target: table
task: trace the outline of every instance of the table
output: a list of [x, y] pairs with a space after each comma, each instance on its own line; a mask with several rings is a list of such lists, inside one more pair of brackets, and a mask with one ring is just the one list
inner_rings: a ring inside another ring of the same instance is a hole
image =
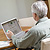
[[[2, 28], [1, 30], [0, 28], [0, 41], [8, 41], [8, 40], [5, 35]], [[11, 41], [10, 46], [5, 47], [1, 48], [0, 49], [0, 50], [12, 48], [16, 48], [15, 47]]]
[[[8, 41], [8, 40], [5, 35], [2, 28], [1, 30], [0, 28], [0, 41]], [[12, 48], [16, 48], [11, 41], [10, 46], [5, 47], [1, 48], [0, 49], [0, 50], [5, 49]], [[21, 27], [23, 31], [27, 31], [25, 30], [32, 28], [30, 27]]]

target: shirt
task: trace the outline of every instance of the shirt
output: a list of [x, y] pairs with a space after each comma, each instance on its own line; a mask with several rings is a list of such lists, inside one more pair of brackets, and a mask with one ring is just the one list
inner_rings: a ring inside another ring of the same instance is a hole
[[50, 36], [50, 19], [46, 18], [48, 17], [44, 17], [40, 19], [35, 26], [34, 26], [25, 34], [23, 38], [16, 38], [16, 36], [14, 35], [11, 37], [12, 39], [13, 44], [17, 47], [19, 48], [23, 48], [32, 47], [30, 46], [34, 47], [35, 45], [36, 48], [40, 48], [40, 42], [39, 41], [45, 38], [42, 37], [47, 36], [45, 37], [50, 37], [49, 34]]

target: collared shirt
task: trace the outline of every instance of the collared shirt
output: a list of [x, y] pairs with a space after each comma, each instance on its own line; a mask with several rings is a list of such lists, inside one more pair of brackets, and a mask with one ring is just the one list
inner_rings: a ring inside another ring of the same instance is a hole
[[[50, 19], [49, 19], [46, 17], [45, 17], [41, 19], [37, 22], [38, 24], [34, 26], [27, 32], [23, 38], [19, 38], [19, 39], [15, 37], [17, 36], [13, 35], [12, 37], [12, 41], [15, 46], [16, 44], [16, 47], [21, 48], [25, 48], [33, 46], [36, 46], [38, 48], [40, 47], [40, 43], [36, 44], [38, 45], [34, 45], [38, 42], [39, 42], [39, 40], [45, 35], [46, 35], [50, 34], [50, 28], [49, 30], [50, 26]], [[50, 37], [50, 36], [49, 35], [49, 37]]]
[[47, 18], [49, 17], [44, 17], [40, 19], [35, 25], [36, 25], [41, 22], [43, 22], [49, 19]]

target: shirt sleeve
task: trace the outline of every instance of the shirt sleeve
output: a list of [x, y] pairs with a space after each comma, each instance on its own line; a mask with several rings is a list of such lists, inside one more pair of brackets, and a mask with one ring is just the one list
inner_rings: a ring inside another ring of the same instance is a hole
[[23, 36], [25, 37], [22, 38], [16, 38], [13, 34], [12, 39], [13, 44], [17, 44], [15, 45], [19, 48], [26, 48], [35, 44], [36, 40], [37, 42], [39, 38], [37, 33], [38, 33], [36, 29], [32, 28]]
[[13, 44], [15, 45], [16, 43], [16, 47], [21, 48], [25, 48], [29, 47], [29, 46], [32, 42], [34, 39], [33, 33], [31, 31], [30, 29], [25, 35], [23, 38], [16, 38], [14, 34], [12, 37], [11, 36]]
[[16, 36], [14, 35], [12, 35], [11, 39], [12, 37], [12, 42], [15, 46], [16, 44]]

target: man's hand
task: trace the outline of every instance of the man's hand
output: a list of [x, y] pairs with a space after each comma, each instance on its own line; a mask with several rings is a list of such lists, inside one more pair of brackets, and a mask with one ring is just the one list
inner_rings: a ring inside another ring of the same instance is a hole
[[24, 32], [26, 33], [31, 29], [28, 29]]
[[9, 38], [11, 39], [11, 36], [14, 35], [13, 32], [12, 33], [9, 29], [7, 34], [7, 31], [6, 34], [8, 37]]

